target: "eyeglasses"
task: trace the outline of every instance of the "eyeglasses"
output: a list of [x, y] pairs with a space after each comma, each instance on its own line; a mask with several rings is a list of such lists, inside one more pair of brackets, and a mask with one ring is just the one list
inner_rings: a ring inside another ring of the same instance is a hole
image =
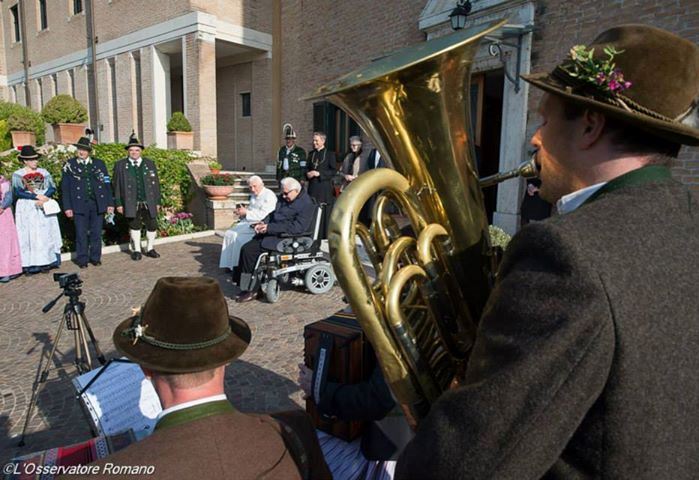
[[351, 144], [352, 147], [360, 147], [363, 145], [361, 144]]
[[285, 197], [288, 196], [291, 191], [283, 191], [282, 190], [281, 195]]

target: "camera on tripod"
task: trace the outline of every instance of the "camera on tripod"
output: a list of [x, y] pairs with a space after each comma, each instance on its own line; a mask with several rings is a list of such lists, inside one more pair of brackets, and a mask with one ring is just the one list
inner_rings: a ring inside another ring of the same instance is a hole
[[75, 289], [80, 287], [83, 283], [80, 278], [78, 273], [54, 273], [53, 276], [54, 281], [58, 282], [60, 288], [66, 289]]

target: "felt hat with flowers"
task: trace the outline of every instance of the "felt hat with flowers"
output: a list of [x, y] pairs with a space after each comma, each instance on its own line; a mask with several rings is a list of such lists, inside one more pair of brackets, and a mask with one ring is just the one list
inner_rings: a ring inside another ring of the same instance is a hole
[[572, 48], [567, 58], [550, 73], [523, 75], [523, 79], [537, 87], [582, 106], [593, 108], [633, 126], [670, 141], [688, 145], [699, 145], [699, 46], [672, 33], [650, 26], [634, 24], [615, 27], [601, 33], [589, 46], [577, 45]]
[[207, 277], [164, 277], [159, 279], [142, 308], [117, 326], [112, 337], [116, 349], [130, 359], [147, 368], [164, 373], [192, 373], [211, 369], [228, 363], [242, 354], [250, 343], [251, 333], [247, 324], [242, 320], [229, 314], [226, 301], [217, 281]]

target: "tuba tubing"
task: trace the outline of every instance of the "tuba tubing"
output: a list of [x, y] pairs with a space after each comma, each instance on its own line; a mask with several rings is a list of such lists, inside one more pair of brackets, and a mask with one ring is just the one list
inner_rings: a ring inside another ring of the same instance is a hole
[[[328, 232], [331, 261], [339, 283], [376, 353], [386, 381], [400, 404], [418, 421], [464, 366], [475, 335], [476, 324], [489, 294], [490, 246], [482, 191], [472, 156], [468, 97], [471, 67], [481, 39], [507, 23], [503, 20], [461, 31], [401, 50], [320, 88], [312, 98], [325, 98], [340, 107], [354, 119], [395, 169], [377, 169], [364, 173], [350, 184], [336, 202], [331, 215]], [[363, 205], [375, 197], [372, 228], [357, 227], [358, 215]], [[375, 279], [368, 276], [357, 252], [356, 236], [361, 238], [376, 272]], [[391, 203], [396, 204], [409, 221], [412, 232], [400, 228], [384, 209]]]

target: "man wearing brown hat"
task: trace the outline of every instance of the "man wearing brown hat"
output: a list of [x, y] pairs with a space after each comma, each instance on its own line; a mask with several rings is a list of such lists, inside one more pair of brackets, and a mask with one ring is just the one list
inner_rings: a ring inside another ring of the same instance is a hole
[[154, 466], [155, 478], [229, 478], [244, 479], [263, 478], [296, 479], [330, 478], [330, 474], [323, 459], [315, 432], [306, 414], [301, 411], [280, 413], [273, 416], [242, 414], [227, 401], [224, 391], [225, 366], [244, 352], [251, 339], [250, 329], [243, 320], [229, 315], [226, 302], [218, 284], [214, 279], [203, 277], [166, 277], [159, 280], [139, 313], [121, 323], [114, 332], [113, 339], [116, 349], [140, 365], [147, 377], [151, 379], [163, 407], [153, 434], [142, 441], [96, 463], [101, 468], [108, 464]]
[[551, 74], [526, 75], [525, 80], [545, 91], [539, 110], [542, 122], [532, 138], [540, 171], [542, 198], [557, 205], [559, 216], [523, 228], [510, 243], [480, 325], [467, 369], [460, 386], [444, 394], [433, 406], [398, 463], [396, 478], [493, 478], [502, 479], [575, 478], [691, 479], [699, 472], [699, 354], [699, 206], [686, 187], [673, 180], [668, 165], [682, 145], [699, 145], [699, 46], [665, 31], [643, 25], [625, 25], [605, 31], [589, 46], [577, 46]]
[[127, 157], [116, 162], [114, 169], [114, 194], [117, 212], [125, 216], [128, 221], [131, 241], [131, 259], [135, 261], [141, 260], [142, 256], [141, 239], [141, 231], [144, 225], [146, 229], [147, 245], [145, 255], [152, 258], [161, 257], [154, 249], [154, 243], [157, 232], [157, 217], [161, 202], [160, 184], [156, 165], [152, 160], [142, 157], [143, 146], [133, 131], [125, 148], [128, 153]]

